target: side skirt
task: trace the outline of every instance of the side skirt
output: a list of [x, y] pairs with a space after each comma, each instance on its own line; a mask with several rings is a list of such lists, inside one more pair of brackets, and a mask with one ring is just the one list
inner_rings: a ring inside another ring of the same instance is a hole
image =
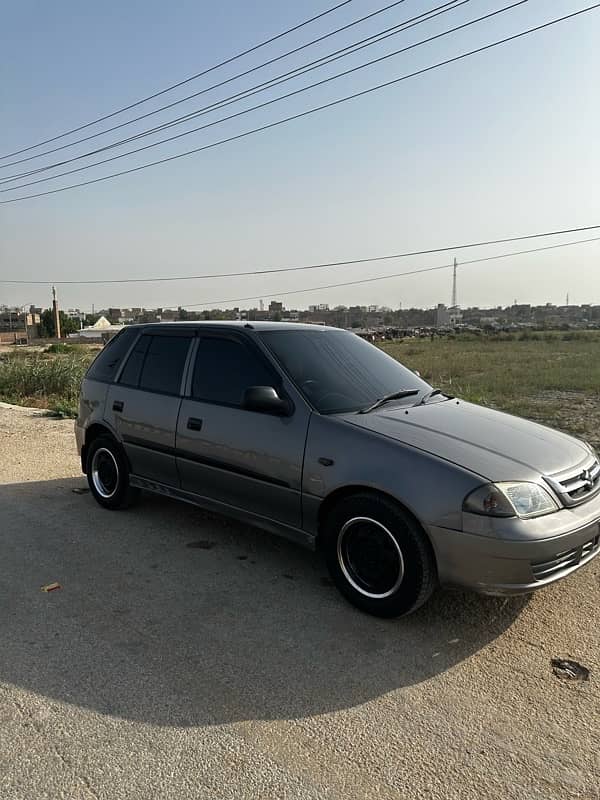
[[316, 536], [294, 527], [285, 525], [276, 521], [201, 495], [164, 484], [132, 474], [130, 478], [130, 485], [157, 494], [167, 496], [237, 520], [290, 540], [312, 550], [316, 550]]

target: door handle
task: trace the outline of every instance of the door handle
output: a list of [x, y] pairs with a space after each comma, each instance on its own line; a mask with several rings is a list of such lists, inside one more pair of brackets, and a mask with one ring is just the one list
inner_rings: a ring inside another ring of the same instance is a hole
[[203, 421], [197, 418], [189, 418], [187, 422], [187, 429], [199, 431], [201, 430]]
[[113, 411], [118, 412], [122, 412], [124, 408], [124, 402], [115, 400], [113, 403], [112, 407]]

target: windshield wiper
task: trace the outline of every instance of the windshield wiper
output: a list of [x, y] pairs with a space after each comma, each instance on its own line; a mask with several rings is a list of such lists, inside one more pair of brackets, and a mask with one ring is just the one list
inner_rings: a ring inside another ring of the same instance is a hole
[[378, 408], [389, 401], [406, 397], [413, 396], [420, 393], [418, 392], [421, 390], [416, 389], [412, 390], [401, 390], [384, 396], [376, 401], [371, 405], [357, 412], [357, 413], [362, 414], [368, 413]]
[[443, 394], [447, 399], [452, 399], [452, 396], [446, 394], [439, 389], [434, 389], [423, 396], [419, 402], [415, 403], [415, 407], [426, 404], [430, 398], [434, 397], [434, 396]]

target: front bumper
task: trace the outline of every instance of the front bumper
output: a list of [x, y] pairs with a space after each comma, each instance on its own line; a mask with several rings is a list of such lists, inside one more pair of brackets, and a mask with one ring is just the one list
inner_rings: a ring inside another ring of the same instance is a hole
[[[494, 535], [453, 530], [436, 526], [428, 526], [437, 560], [439, 577], [441, 584], [466, 587], [485, 594], [500, 595], [515, 595], [529, 593], [565, 577], [591, 561], [600, 551], [600, 496], [574, 509], [566, 509], [535, 520], [519, 520], [522, 527], [522, 539], [502, 538], [499, 531]], [[543, 537], [539, 535], [544, 524], [550, 535]]]

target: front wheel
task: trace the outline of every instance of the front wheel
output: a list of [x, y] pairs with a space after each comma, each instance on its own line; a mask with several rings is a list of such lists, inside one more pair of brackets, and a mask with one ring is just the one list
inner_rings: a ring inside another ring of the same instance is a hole
[[430, 544], [414, 519], [392, 501], [376, 495], [365, 493], [347, 498], [334, 507], [326, 519], [323, 533], [326, 559], [331, 576], [341, 593], [353, 604], [362, 610], [379, 617], [397, 617], [414, 611], [429, 598], [437, 583], [435, 563]]
[[91, 442], [88, 450], [86, 467], [88, 484], [95, 499], [102, 506], [109, 509], [119, 509], [128, 507], [138, 497], [139, 491], [129, 485], [129, 469], [126, 457], [119, 445], [111, 437], [101, 436]]

